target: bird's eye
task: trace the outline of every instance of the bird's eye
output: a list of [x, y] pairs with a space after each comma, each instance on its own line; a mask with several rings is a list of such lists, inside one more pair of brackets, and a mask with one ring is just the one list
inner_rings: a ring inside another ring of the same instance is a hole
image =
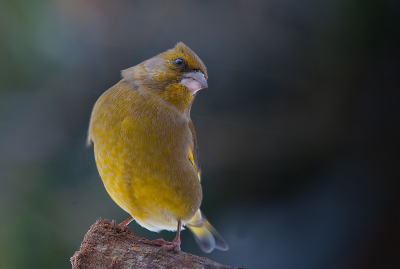
[[184, 64], [184, 60], [180, 58], [178, 58], [174, 60], [174, 63], [178, 66], [182, 66]]

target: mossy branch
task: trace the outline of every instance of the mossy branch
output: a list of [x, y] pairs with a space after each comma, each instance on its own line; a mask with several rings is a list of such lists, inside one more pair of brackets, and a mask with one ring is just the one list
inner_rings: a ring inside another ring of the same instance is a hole
[[112, 269], [155, 268], [236, 268], [229, 266], [221, 265], [207, 258], [197, 256], [183, 252], [180, 252], [176, 254], [171, 251], [160, 251], [160, 246], [150, 240], [136, 236], [130, 231], [113, 230], [111, 226], [101, 221], [97, 221], [86, 234], [79, 250], [71, 258], [72, 268], [77, 269], [95, 268], [97, 269], [114, 268]]

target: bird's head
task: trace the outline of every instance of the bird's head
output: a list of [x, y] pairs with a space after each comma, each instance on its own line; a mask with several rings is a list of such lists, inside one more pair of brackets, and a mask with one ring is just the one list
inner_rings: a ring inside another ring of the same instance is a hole
[[174, 48], [149, 59], [134, 67], [122, 71], [123, 78], [127, 81], [132, 81], [136, 84], [161, 96], [168, 101], [180, 106], [180, 102], [187, 103], [191, 103], [196, 92], [201, 89], [208, 87], [207, 82], [207, 71], [205, 65], [195, 53], [180, 41]]

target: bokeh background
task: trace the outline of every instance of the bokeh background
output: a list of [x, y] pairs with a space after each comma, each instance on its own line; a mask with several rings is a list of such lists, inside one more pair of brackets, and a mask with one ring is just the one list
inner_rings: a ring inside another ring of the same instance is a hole
[[[108, 197], [96, 169], [92, 147], [86, 149], [85, 141], [90, 113], [97, 97], [120, 80], [120, 71], [173, 47], [179, 41], [183, 41], [200, 56], [208, 68], [209, 87], [198, 94], [191, 112], [199, 141], [204, 195], [202, 210], [231, 246], [228, 252], [202, 253], [188, 231], [183, 231], [183, 251], [208, 257], [223, 264], [253, 268], [315, 269], [320, 268], [400, 268], [400, 249], [399, 170], [398, 143], [400, 132], [400, 84], [399, 1], [370, 0], [308, 1], [273, 0], [267, 1], [192, 1], [64, 0], [46, 1], [0, 0], [0, 268], [71, 268], [70, 258], [79, 247], [84, 235], [97, 218], [123, 220], [129, 216]], [[175, 235], [169, 232], [151, 233], [133, 223], [129, 227], [138, 235], [153, 239], [163, 237], [171, 241]]]

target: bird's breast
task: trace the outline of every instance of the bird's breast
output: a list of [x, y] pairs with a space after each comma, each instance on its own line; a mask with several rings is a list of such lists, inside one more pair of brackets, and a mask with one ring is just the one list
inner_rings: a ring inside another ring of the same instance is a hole
[[202, 193], [196, 170], [190, 161], [188, 147], [193, 147], [191, 133], [187, 123], [185, 125], [185, 119], [160, 112], [158, 107], [153, 110], [151, 105], [148, 109], [129, 107], [119, 110], [120, 115], [102, 119], [109, 121], [103, 123], [104, 127], [96, 138], [95, 145], [96, 162], [105, 186], [110, 195], [119, 205], [133, 216], [139, 219], [153, 218], [162, 219], [168, 222], [190, 219], [199, 207], [202, 199]]

